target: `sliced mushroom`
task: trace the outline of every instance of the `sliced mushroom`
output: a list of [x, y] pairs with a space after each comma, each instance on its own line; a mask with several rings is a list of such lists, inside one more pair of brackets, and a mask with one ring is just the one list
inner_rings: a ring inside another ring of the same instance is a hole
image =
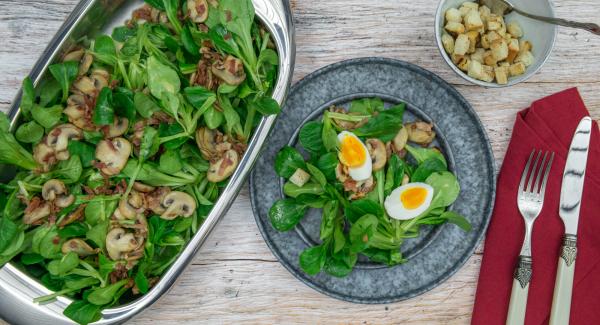
[[239, 155], [235, 150], [231, 149], [226, 151], [220, 159], [215, 162], [211, 162], [209, 168], [207, 172], [207, 180], [214, 183], [222, 181], [226, 179], [234, 173], [236, 167], [239, 163]]
[[133, 189], [134, 189], [139, 192], [146, 193], [147, 193], [151, 192], [155, 190], [155, 187], [139, 182], [134, 182]]
[[82, 58], [85, 52], [85, 50], [83, 49], [76, 49], [64, 55], [63, 60], [63, 62], [70, 61], [75, 61], [79, 62]]
[[110, 75], [109, 72], [103, 69], [94, 69], [89, 77], [93, 80], [94, 86], [96, 90], [100, 90], [103, 88], [108, 86], [109, 84]]
[[394, 152], [401, 152], [405, 147], [408, 140], [408, 132], [406, 127], [402, 127], [392, 141], [393, 149]]
[[163, 200], [166, 195], [171, 191], [169, 187], [160, 187], [145, 195], [145, 207], [150, 210], [154, 213], [160, 215], [164, 213], [166, 209], [162, 205]]
[[133, 233], [128, 233], [122, 228], [114, 228], [107, 234], [106, 241], [106, 249], [110, 258], [115, 261], [123, 259], [125, 254], [134, 250], [138, 246], [138, 242], [135, 238]]
[[35, 146], [33, 150], [33, 157], [36, 162], [40, 165], [40, 169], [43, 173], [49, 171], [51, 166], [56, 163], [56, 159], [53, 148], [47, 145], [45, 141], [42, 141]]
[[407, 129], [408, 135], [408, 140], [422, 145], [427, 145], [431, 143], [434, 139], [436, 135], [433, 129], [433, 124], [419, 121], [411, 123], [405, 124], [405, 128]]
[[98, 249], [94, 249], [89, 245], [82, 239], [77, 238], [73, 238], [64, 242], [61, 248], [62, 254], [66, 254], [70, 252], [74, 252], [81, 257], [85, 257], [96, 254], [100, 251]]
[[[56, 152], [59, 153], [67, 150], [68, 145], [69, 141], [74, 140], [79, 140], [83, 138], [83, 134], [82, 130], [78, 128], [75, 125], [68, 123], [59, 125], [49, 132], [47, 139], [47, 144], [53, 147]], [[68, 154], [65, 160], [69, 158]]]
[[95, 154], [96, 159], [100, 162], [99, 167], [102, 173], [109, 176], [116, 175], [120, 173], [120, 172], [125, 166], [131, 153], [132, 147], [128, 140], [121, 138], [116, 138], [111, 140], [103, 140], [98, 143]]
[[120, 215], [128, 219], [135, 219], [137, 215], [144, 212], [143, 204], [144, 205], [143, 199], [140, 193], [136, 192], [132, 192], [127, 199], [122, 199], [119, 201], [118, 210], [120, 213]]
[[95, 94], [96, 90], [94, 80], [89, 77], [85, 76], [82, 76], [75, 81], [72, 86], [74, 90], [75, 91], [79, 92], [81, 94], [92, 96]]
[[114, 120], [113, 124], [109, 126], [107, 135], [111, 138], [120, 136], [124, 134], [128, 129], [129, 125], [129, 121], [127, 118], [123, 117], [115, 117]]
[[367, 193], [371, 192], [375, 187], [376, 183], [372, 175], [369, 179], [363, 181], [355, 182], [356, 183], [351, 190], [353, 192], [350, 196], [349, 199], [353, 200], [358, 199], [365, 197]]
[[336, 172], [336, 178], [342, 183], [343, 183], [347, 180], [349, 176], [349, 172], [347, 167], [341, 163], [338, 162], [335, 172]]
[[409, 183], [410, 179], [410, 177], [406, 174], [404, 174], [403, 177], [401, 185], [405, 185]]
[[44, 200], [49, 201], [54, 201], [58, 197], [67, 193], [67, 189], [63, 182], [59, 180], [55, 179], [51, 179], [46, 182], [42, 187], [42, 196]]
[[208, 6], [206, 0], [187, 0], [187, 11], [189, 16], [193, 22], [197, 23], [201, 23], [205, 22], [208, 17]]
[[86, 205], [82, 204], [82, 205], [78, 206], [76, 210], [70, 213], [69, 215], [62, 219], [58, 225], [59, 227], [63, 227], [76, 221], [82, 218], [83, 217]]
[[80, 62], [79, 69], [79, 76], [85, 75], [89, 70], [93, 62], [93, 55], [89, 53], [86, 52]]
[[75, 200], [75, 196], [72, 194], [68, 195], [64, 195], [57, 198], [54, 203], [56, 207], [64, 208], [68, 207], [72, 204], [73, 204]]
[[374, 138], [366, 140], [366, 145], [371, 157], [372, 161], [372, 167], [373, 171], [377, 171], [385, 167], [387, 160], [387, 154], [385, 144], [381, 140]]
[[49, 216], [51, 212], [50, 206], [47, 202], [43, 201], [38, 197], [34, 197], [30, 202], [24, 213], [23, 219], [23, 223], [30, 225], [35, 223]]
[[214, 62], [211, 68], [212, 73], [222, 80], [227, 84], [235, 86], [241, 84], [245, 80], [246, 76], [243, 64], [241, 60], [230, 55], [226, 57], [225, 61], [218, 61]]
[[196, 141], [197, 145], [200, 150], [201, 154], [204, 159], [209, 160], [213, 157], [216, 152], [215, 132], [207, 127], [200, 127], [196, 132]]
[[161, 203], [165, 210], [160, 217], [166, 220], [172, 220], [179, 216], [186, 217], [190, 217], [194, 212], [196, 208], [196, 203], [194, 198], [190, 195], [184, 192], [177, 191], [173, 191], [166, 195]]

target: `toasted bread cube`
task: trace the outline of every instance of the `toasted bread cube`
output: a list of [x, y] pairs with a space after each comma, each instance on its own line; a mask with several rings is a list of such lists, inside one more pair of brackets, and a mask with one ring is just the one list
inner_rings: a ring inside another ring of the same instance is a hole
[[491, 13], [491, 12], [490, 8], [484, 5], [479, 7], [479, 13], [481, 18], [484, 23], [486, 23], [487, 19]]
[[462, 55], [466, 54], [469, 49], [470, 43], [468, 36], [465, 34], [460, 34], [455, 41], [454, 54], [461, 55]]
[[483, 66], [480, 62], [472, 60], [469, 63], [467, 75], [471, 77], [476, 79], [480, 79], [483, 78], [484, 73]]
[[480, 29], [484, 26], [478, 11], [474, 9], [472, 9], [465, 15], [464, 20], [465, 27], [467, 31], [475, 31]]
[[507, 67], [507, 68], [512, 64], [506, 61], [501, 61], [503, 62], [499, 62], [497, 65], [500, 67]]
[[450, 57], [451, 57], [452, 62], [456, 65], [458, 65], [458, 63], [462, 60], [465, 55], [458, 55], [453, 53]]
[[490, 14], [487, 18], [487, 30], [492, 31], [496, 31], [501, 29], [503, 24], [503, 20], [502, 17], [494, 14]]
[[455, 42], [453, 37], [446, 33], [443, 33], [441, 38], [442, 44], [445, 50], [448, 54], [453, 54], [454, 52], [454, 44]]
[[466, 33], [470, 43], [468, 53], [472, 53], [475, 51], [479, 38], [479, 32], [477, 31], [470, 31]]
[[531, 42], [530, 42], [526, 40], [520, 40], [519, 42], [520, 52], [523, 52], [532, 51], [532, 46]]
[[492, 54], [496, 60], [497, 61], [501, 61], [507, 58], [508, 56], [508, 47], [506, 41], [503, 39], [498, 39], [500, 40], [496, 40], [491, 43], [491, 50]]
[[517, 76], [521, 75], [525, 73], [526, 67], [524, 63], [523, 62], [520, 62], [513, 64], [508, 68], [510, 76]]
[[468, 14], [470, 10], [478, 10], [479, 6], [476, 2], [464, 2], [459, 9], [460, 12], [463, 17], [464, 17]]
[[513, 62], [519, 53], [519, 44], [518, 40], [513, 38], [508, 43], [508, 55], [506, 60], [511, 63], [513, 63]]
[[458, 22], [450, 21], [445, 25], [445, 29], [449, 32], [457, 35], [465, 32], [465, 28], [464, 25]]
[[461, 58], [457, 64], [457, 67], [461, 70], [465, 72], [469, 71], [468, 70], [469, 63], [471, 60], [469, 55], [466, 55], [462, 57]]
[[481, 63], [484, 63], [484, 56], [485, 50], [482, 48], [476, 48], [476, 50], [470, 55], [470, 59], [473, 60], [477, 61]]
[[490, 31], [487, 33], [488, 37], [487, 39], [490, 45], [490, 47], [492, 43], [497, 40], [502, 39], [502, 35], [501, 37], [496, 31]]
[[482, 48], [487, 50], [488, 49], [490, 48], [490, 42], [487, 34], [485, 34], [481, 36], [480, 44]]
[[521, 38], [523, 35], [523, 31], [519, 23], [515, 21], [511, 21], [507, 26], [507, 28], [508, 32], [516, 38]]
[[300, 187], [304, 186], [309, 180], [311, 176], [307, 172], [300, 168], [297, 168], [296, 170], [289, 179], [290, 182]]
[[495, 69], [494, 67], [494, 71], [496, 82], [499, 84], [507, 84], [508, 82], [508, 71], [507, 67], [496, 67]]
[[483, 63], [490, 66], [494, 66], [496, 65], [498, 61], [496, 59], [493, 55], [491, 50], [488, 50], [484, 52], [483, 59]]
[[481, 80], [482, 80], [486, 82], [493, 82], [494, 80], [494, 69], [492, 66], [484, 65], [482, 66], [483, 70], [483, 74]]
[[522, 62], [527, 68], [535, 62], [535, 59], [533, 55], [530, 51], [525, 51], [527, 52], [523, 52], [518, 55], [515, 60], [516, 63]]
[[451, 8], [447, 10], [446, 9], [445, 16], [446, 22], [453, 22], [462, 23], [462, 16], [459, 10], [455, 8]]

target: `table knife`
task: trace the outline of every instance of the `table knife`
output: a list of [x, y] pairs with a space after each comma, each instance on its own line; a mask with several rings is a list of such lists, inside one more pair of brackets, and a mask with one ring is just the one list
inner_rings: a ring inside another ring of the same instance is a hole
[[559, 258], [550, 319], [550, 325], [567, 325], [569, 321], [574, 273], [577, 250], [577, 233], [584, 182], [592, 127], [592, 121], [590, 117], [585, 117], [580, 122], [573, 137], [567, 158], [563, 178], [560, 199], [559, 214], [565, 226], [565, 232]]

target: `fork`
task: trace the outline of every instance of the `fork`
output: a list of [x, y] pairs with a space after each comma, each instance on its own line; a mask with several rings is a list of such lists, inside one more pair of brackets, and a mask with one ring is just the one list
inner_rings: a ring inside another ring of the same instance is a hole
[[541, 212], [544, 201], [544, 197], [548, 178], [554, 157], [554, 153], [538, 151], [534, 149], [531, 153], [524, 169], [520, 182], [517, 199], [519, 210], [525, 222], [525, 238], [518, 258], [518, 262], [513, 275], [513, 283], [506, 325], [519, 325], [524, 324], [525, 315], [529, 286], [532, 274], [531, 236], [534, 222]]

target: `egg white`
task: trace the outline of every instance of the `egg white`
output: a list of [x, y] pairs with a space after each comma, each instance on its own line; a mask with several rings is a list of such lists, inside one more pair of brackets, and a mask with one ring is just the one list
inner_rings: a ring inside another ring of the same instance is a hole
[[338, 141], [341, 142], [346, 136], [350, 136], [357, 139], [362, 146], [365, 151], [366, 155], [365, 162], [361, 166], [355, 167], [348, 167], [349, 175], [353, 180], [358, 181], [362, 181], [366, 180], [370, 178], [372, 174], [372, 161], [368, 150], [366, 146], [354, 133], [347, 131], [343, 131], [338, 134]]
[[[426, 211], [429, 207], [433, 198], [434, 190], [430, 185], [424, 183], [416, 182], [406, 184], [395, 189], [385, 198], [384, 205], [386, 211], [390, 217], [399, 220], [408, 220], [417, 217]], [[426, 189], [427, 195], [423, 203], [418, 207], [414, 209], [406, 209], [400, 199], [401, 193], [406, 190], [414, 187], [418, 187]]]

